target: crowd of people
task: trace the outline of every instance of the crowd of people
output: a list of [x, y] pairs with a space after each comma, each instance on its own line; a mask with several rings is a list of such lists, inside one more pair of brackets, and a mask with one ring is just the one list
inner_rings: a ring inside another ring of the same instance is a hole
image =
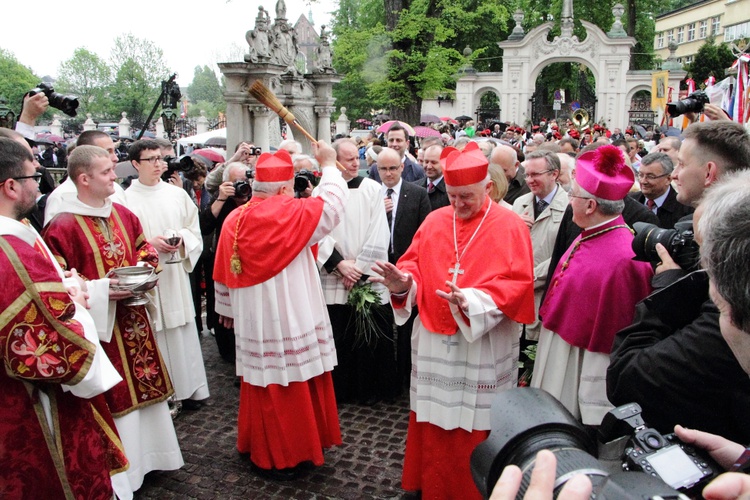
[[[176, 153], [167, 140], [136, 140], [126, 152], [134, 174], [121, 186], [115, 170], [121, 159], [108, 133], [85, 131], [65, 153], [67, 179], [42, 195], [39, 188], [46, 171], [34, 154], [28, 111], [17, 130], [0, 129], [0, 247], [6, 285], [0, 334], [3, 358], [0, 460], [15, 464], [0, 475], [0, 492], [6, 498], [132, 498], [149, 471], [179, 469], [184, 463], [172, 420], [182, 411], [198, 411], [210, 394], [199, 341], [202, 331], [213, 334], [221, 357], [236, 367], [239, 394], [237, 451], [249, 454], [253, 472], [276, 482], [293, 479], [324, 462], [323, 450], [342, 444], [337, 405], [391, 402], [408, 390], [410, 408], [401, 487], [427, 498], [481, 498], [470, 471], [471, 451], [492, 432], [491, 408], [496, 394], [520, 385], [542, 388], [592, 432], [615, 406], [637, 401], [649, 426], [704, 448], [727, 470], [740, 463], [750, 435], [743, 418], [750, 409], [749, 238], [750, 134], [709, 107], [709, 119], [692, 124], [679, 137], [637, 136], [634, 130], [579, 129], [550, 120], [527, 130], [510, 123], [484, 128], [473, 123], [418, 141], [398, 122], [383, 133], [313, 144], [313, 155], [302, 154], [302, 145], [290, 139], [263, 153], [248, 139], [217, 165], [195, 154], [180, 168], [164, 159]], [[695, 234], [694, 254], [679, 256], [664, 238], [649, 261], [633, 245], [635, 227]], [[750, 493], [749, 479], [730, 473], [709, 486], [717, 499]], [[541, 452], [531, 486], [551, 493], [555, 456]], [[492, 498], [515, 498], [522, 474], [511, 466], [501, 476]], [[123, 280], [123, 269], [151, 278], [152, 289], [139, 294]], [[587, 498], [591, 487], [585, 478], [575, 478], [562, 493], [570, 498]], [[520, 372], [521, 352], [533, 353]]]

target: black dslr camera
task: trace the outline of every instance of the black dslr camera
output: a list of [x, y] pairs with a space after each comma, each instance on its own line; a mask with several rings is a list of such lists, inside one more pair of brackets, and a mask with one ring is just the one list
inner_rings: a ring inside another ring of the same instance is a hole
[[167, 164], [167, 170], [162, 173], [161, 179], [167, 182], [174, 172], [178, 172], [189, 173], [195, 168], [195, 164], [192, 158], [188, 155], [184, 155], [181, 157], [177, 158], [173, 156], [167, 156], [163, 159]]
[[704, 105], [710, 103], [709, 98], [705, 92], [701, 90], [699, 90], [692, 93], [684, 99], [679, 101], [667, 104], [667, 112], [672, 117], [676, 117], [688, 112], [694, 112], [698, 113], [703, 111]]
[[665, 229], [649, 223], [637, 222], [633, 224], [636, 234], [632, 243], [632, 248], [635, 254], [635, 260], [654, 263], [659, 263], [660, 259], [656, 250], [656, 244], [661, 243], [667, 250], [674, 261], [685, 270], [692, 270], [697, 268], [700, 260], [699, 245], [695, 241], [692, 221], [683, 221], [675, 223], [675, 229]]
[[523, 472], [523, 478], [516, 499], [521, 500], [527, 491], [537, 452], [543, 449], [551, 450], [557, 458], [556, 479], [554, 493], [555, 499], [569, 479], [578, 474], [586, 474], [593, 484], [592, 499], [619, 499], [676, 498], [681, 494], [690, 495], [701, 490], [703, 486], [722, 470], [706, 455], [678, 441], [673, 435], [663, 436], [654, 430], [646, 427], [640, 416], [640, 407], [634, 403], [616, 408], [605, 416], [599, 431], [599, 441], [608, 442], [630, 434], [622, 459], [613, 465], [596, 460], [598, 445], [585, 429], [560, 402], [543, 390], [531, 388], [514, 388], [497, 395], [492, 405], [491, 432], [487, 440], [479, 444], [472, 453], [470, 465], [474, 481], [484, 498], [488, 498], [506, 465], [516, 464]]
[[32, 96], [42, 92], [47, 96], [50, 106], [60, 110], [67, 115], [73, 117], [77, 116], [77, 109], [79, 105], [77, 97], [69, 95], [68, 96], [57, 93], [49, 83], [40, 82], [37, 87], [29, 91], [26, 95]]
[[318, 185], [319, 181], [319, 177], [316, 176], [314, 172], [305, 169], [301, 169], [295, 176], [294, 181], [294, 191], [297, 193], [301, 193], [305, 191], [308, 187], [308, 183], [314, 187]]
[[249, 180], [254, 179], [254, 174], [249, 170], [245, 171], [247, 180], [234, 181], [233, 185], [235, 192], [234, 197], [248, 198], [252, 195], [252, 190], [251, 185]]

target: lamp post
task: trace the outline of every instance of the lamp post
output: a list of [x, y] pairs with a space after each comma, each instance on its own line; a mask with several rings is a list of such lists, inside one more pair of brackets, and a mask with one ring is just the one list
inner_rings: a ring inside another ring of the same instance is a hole
[[4, 96], [0, 96], [0, 127], [11, 129], [13, 129], [15, 124], [15, 114], [7, 104], [7, 100]]

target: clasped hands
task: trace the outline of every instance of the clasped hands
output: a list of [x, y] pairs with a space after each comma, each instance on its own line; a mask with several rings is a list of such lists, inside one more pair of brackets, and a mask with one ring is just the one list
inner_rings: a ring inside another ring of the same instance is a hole
[[[371, 270], [379, 276], [370, 276], [369, 281], [377, 283], [381, 283], [393, 294], [401, 294], [405, 293], [411, 288], [413, 281], [413, 277], [408, 273], [403, 272], [390, 262], [377, 261]], [[450, 291], [436, 290], [437, 296], [454, 304], [460, 308], [464, 313], [468, 313], [468, 301], [459, 287], [454, 283], [449, 280], [445, 282]]]

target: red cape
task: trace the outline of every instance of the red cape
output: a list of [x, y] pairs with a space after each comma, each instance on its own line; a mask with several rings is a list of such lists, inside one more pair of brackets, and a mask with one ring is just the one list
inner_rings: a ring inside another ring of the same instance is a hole
[[[478, 233], [461, 259], [460, 264], [465, 273], [458, 276], [457, 285], [461, 288], [474, 288], [489, 294], [497, 306], [508, 318], [521, 323], [531, 323], [535, 319], [533, 280], [533, 257], [529, 230], [520, 218], [512, 212], [495, 204], [487, 197], [481, 210], [469, 220], [456, 219], [456, 226], [459, 254], [463, 251], [489, 206], [493, 203], [491, 210]], [[418, 285], [417, 302], [421, 321], [430, 332], [451, 335], [458, 331], [458, 326], [451, 313], [448, 301], [440, 298], [435, 293], [438, 289], [448, 291], [445, 281], [453, 279], [448, 270], [456, 264], [453, 233], [453, 207], [447, 206], [434, 211], [426, 218], [413, 239], [410, 247], [398, 262], [397, 267], [403, 271], [411, 274]]]
[[[223, 225], [217, 248], [213, 279], [231, 288], [240, 288], [252, 286], [262, 283], [276, 275], [286, 267], [304, 250], [315, 230], [322, 214], [324, 203], [320, 198], [295, 199], [287, 196], [279, 195], [264, 199], [253, 197], [247, 204], [239, 207], [228, 215]], [[230, 261], [233, 251], [237, 219], [242, 216], [237, 240], [242, 271], [238, 276], [230, 271]]]

